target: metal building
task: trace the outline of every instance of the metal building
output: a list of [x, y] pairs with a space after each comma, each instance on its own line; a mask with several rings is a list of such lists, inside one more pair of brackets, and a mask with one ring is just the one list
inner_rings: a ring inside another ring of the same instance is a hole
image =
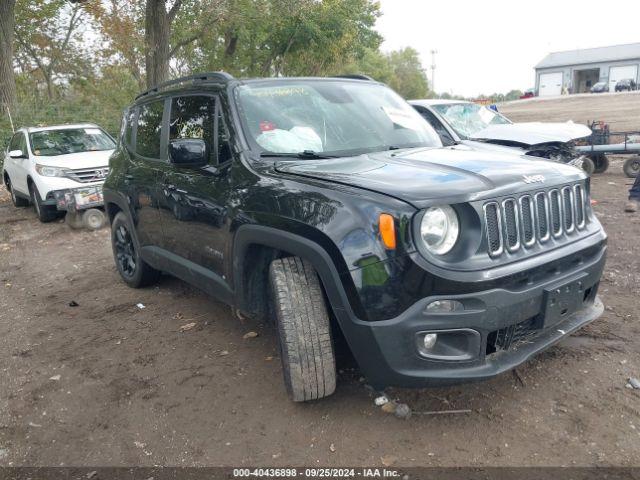
[[640, 70], [640, 43], [629, 44], [550, 53], [540, 62], [535, 66], [536, 76], [536, 90], [539, 96], [545, 96], [560, 95], [564, 90], [569, 93], [580, 93], [589, 92], [590, 88], [598, 82], [608, 82], [610, 91], [614, 91], [616, 83], [620, 80], [630, 78], [638, 82]]

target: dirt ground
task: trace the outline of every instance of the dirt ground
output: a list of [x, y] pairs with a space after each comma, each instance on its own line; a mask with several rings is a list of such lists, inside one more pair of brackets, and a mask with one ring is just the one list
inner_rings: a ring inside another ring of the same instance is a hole
[[[70, 231], [64, 223], [40, 224], [30, 209], [14, 209], [4, 189], [0, 196], [0, 465], [27, 466], [157, 466], [383, 466], [559, 466], [638, 466], [640, 457], [640, 392], [625, 387], [629, 376], [640, 377], [640, 333], [638, 305], [640, 290], [640, 217], [621, 213], [630, 179], [623, 177], [618, 159], [608, 173], [594, 177], [593, 196], [599, 202], [595, 209], [610, 236], [609, 259], [600, 292], [607, 308], [602, 318], [518, 369], [487, 382], [439, 389], [389, 391], [391, 396], [409, 404], [417, 412], [448, 409], [470, 409], [472, 413], [434, 416], [416, 414], [408, 420], [400, 420], [380, 410], [355, 370], [341, 371], [336, 394], [323, 401], [303, 405], [289, 402], [283, 385], [274, 332], [268, 327], [236, 318], [228, 308], [174, 278], [164, 277], [158, 287], [133, 291], [120, 281], [111, 256], [108, 228], [97, 232]], [[256, 338], [242, 339], [250, 330], [259, 334]], [[195, 324], [194, 328], [181, 332], [182, 325]]]
[[626, 93], [581, 94], [547, 99], [539, 97], [505, 103], [499, 106], [500, 111], [515, 122], [532, 121], [566, 121], [571, 120], [577, 123], [587, 124], [593, 120], [604, 121], [610, 125], [611, 131], [640, 131], [640, 91]]

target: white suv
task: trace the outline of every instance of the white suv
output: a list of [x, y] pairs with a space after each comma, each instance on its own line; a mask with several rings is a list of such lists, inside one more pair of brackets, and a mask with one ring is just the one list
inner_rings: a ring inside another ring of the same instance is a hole
[[115, 140], [99, 126], [92, 124], [78, 124], [43, 127], [20, 128], [13, 136], [7, 149], [3, 165], [2, 178], [10, 193], [15, 206], [33, 205], [40, 221], [45, 222], [58, 218], [58, 209], [64, 210], [64, 194], [82, 187], [101, 186], [108, 172], [109, 158], [115, 147]]

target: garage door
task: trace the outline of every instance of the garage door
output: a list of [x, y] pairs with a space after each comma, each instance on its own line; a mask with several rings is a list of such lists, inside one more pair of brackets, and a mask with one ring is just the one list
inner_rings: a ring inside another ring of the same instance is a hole
[[539, 92], [539, 96], [548, 96], [561, 95], [562, 89], [563, 75], [562, 71], [557, 73], [540, 74]]
[[610, 91], [614, 92], [616, 83], [620, 80], [629, 78], [637, 80], [638, 69], [638, 65], [627, 65], [629, 66], [610, 67], [609, 81]]

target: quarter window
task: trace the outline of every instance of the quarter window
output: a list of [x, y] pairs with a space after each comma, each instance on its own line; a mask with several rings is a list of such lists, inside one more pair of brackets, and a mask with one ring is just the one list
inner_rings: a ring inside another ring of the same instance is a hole
[[186, 96], [173, 98], [172, 102], [169, 135], [169, 140], [184, 139], [201, 139], [205, 141], [210, 164], [215, 164], [215, 152], [213, 139], [214, 131], [215, 105], [215, 99], [207, 96]]
[[140, 106], [137, 125], [136, 144], [136, 153], [145, 157], [154, 158], [160, 158], [160, 150], [164, 101], [162, 100]]

